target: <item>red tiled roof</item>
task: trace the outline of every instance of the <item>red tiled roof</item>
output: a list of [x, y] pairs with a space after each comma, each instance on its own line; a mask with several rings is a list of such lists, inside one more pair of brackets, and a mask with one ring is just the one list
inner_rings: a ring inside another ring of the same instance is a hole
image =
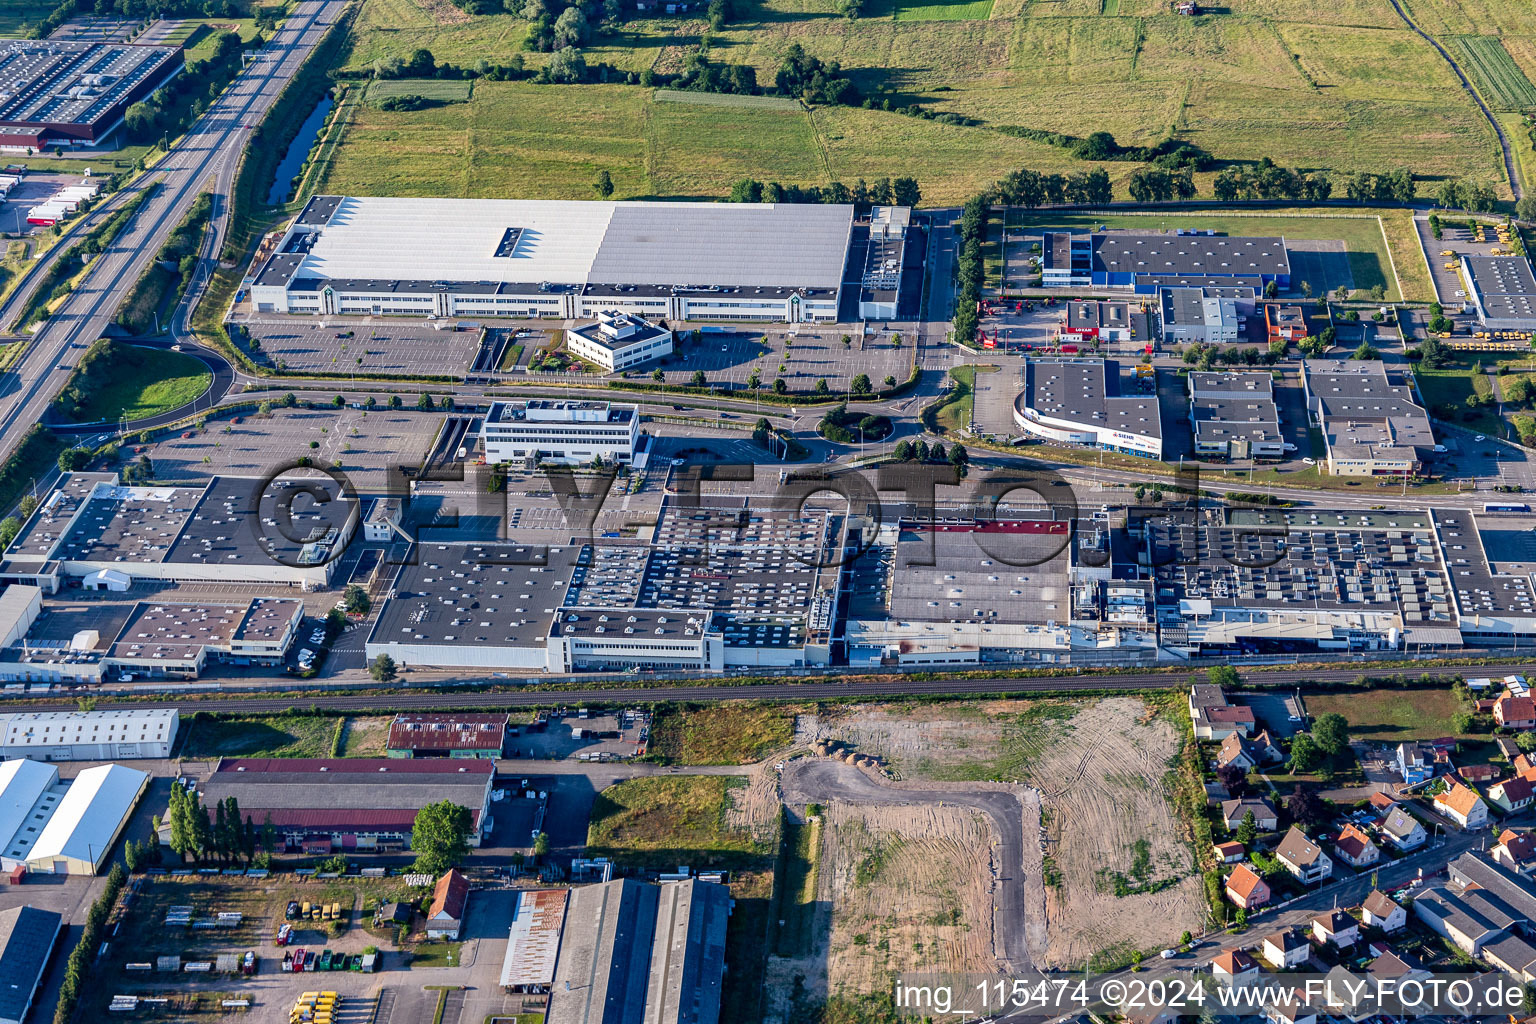
[[465, 906], [469, 892], [469, 882], [457, 869], [451, 869], [439, 878], [434, 888], [434, 896], [427, 915], [429, 920], [445, 917], [454, 920], [462, 920]]
[[1218, 967], [1229, 974], [1235, 975], [1239, 973], [1257, 969], [1257, 964], [1251, 955], [1240, 949], [1226, 950], [1213, 960], [1213, 966]]
[[1206, 717], [1213, 722], [1254, 723], [1255, 719], [1252, 709], [1246, 706], [1229, 706], [1225, 707], [1214, 707], [1206, 709]]
[[1346, 826], [1340, 834], [1336, 842], [1337, 848], [1350, 859], [1359, 859], [1373, 843], [1367, 835], [1351, 824]]
[[1496, 715], [1504, 722], [1520, 722], [1536, 720], [1536, 699], [1529, 697], [1518, 697], [1506, 695], [1496, 701], [1494, 710]]
[[1524, 861], [1536, 856], [1536, 833], [1531, 832], [1519, 833], [1507, 829], [1499, 836], [1499, 844], [1517, 861]]
[[[279, 832], [287, 831], [338, 832], [382, 830], [408, 832], [414, 824], [417, 811], [410, 809], [278, 808], [262, 812]], [[478, 828], [480, 811], [476, 808], [469, 810], [473, 825]]]
[[1517, 776], [1496, 784], [1492, 787], [1501, 791], [1505, 799], [1513, 803], [1530, 799], [1536, 790], [1531, 781], [1524, 777]]
[[1459, 783], [1453, 783], [1448, 791], [1437, 794], [1434, 799], [1434, 803], [1447, 807], [1465, 818], [1479, 802], [1478, 794], [1470, 788]]
[[1227, 888], [1245, 901], [1250, 898], [1254, 891], [1259, 885], [1264, 884], [1261, 877], [1246, 865], [1238, 865], [1227, 879]]

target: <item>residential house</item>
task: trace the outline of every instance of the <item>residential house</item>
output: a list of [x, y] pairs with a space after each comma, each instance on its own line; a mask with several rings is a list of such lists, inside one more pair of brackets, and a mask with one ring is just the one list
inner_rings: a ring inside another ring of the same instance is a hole
[[1479, 827], [1487, 823], [1487, 807], [1475, 791], [1460, 783], [1452, 782], [1448, 788], [1434, 796], [1434, 809], [1464, 829], [1469, 829]]
[[1317, 1024], [1318, 1016], [1316, 1012], [1306, 1006], [1293, 988], [1283, 999], [1276, 1001], [1264, 1008], [1263, 1019], [1267, 1024]]
[[1529, 696], [1515, 696], [1506, 693], [1496, 701], [1493, 708], [1493, 716], [1499, 727], [1516, 730], [1527, 730], [1536, 728], [1536, 699]]
[[1226, 884], [1226, 894], [1231, 901], [1239, 907], [1250, 910], [1267, 905], [1271, 897], [1270, 887], [1261, 877], [1246, 864], [1239, 864], [1228, 878]]
[[1193, 684], [1188, 699], [1194, 734], [1197, 739], [1219, 741], [1236, 732], [1246, 736], [1254, 732], [1255, 718], [1252, 709], [1244, 705], [1235, 705], [1230, 702], [1220, 686], [1208, 684]]
[[1523, 776], [1516, 776], [1493, 784], [1488, 791], [1488, 800], [1507, 813], [1518, 811], [1529, 807], [1536, 796], [1536, 787]]
[[1231, 984], [1239, 979], [1258, 976], [1260, 966], [1253, 957], [1242, 949], [1229, 949], [1218, 955], [1211, 963], [1211, 972], [1214, 977], [1224, 980]]
[[1343, 911], [1333, 910], [1315, 916], [1311, 920], [1313, 938], [1321, 944], [1331, 943], [1341, 949], [1350, 947], [1359, 941], [1359, 924], [1353, 917]]
[[1275, 851], [1278, 861], [1292, 874], [1307, 885], [1319, 883], [1331, 876], [1333, 868], [1332, 861], [1319, 845], [1311, 840], [1297, 827], [1293, 825], [1284, 836]]
[[1527, 754], [1521, 753], [1514, 758], [1513, 767], [1516, 772], [1523, 774], [1536, 768], [1536, 762]]
[[1284, 760], [1284, 754], [1267, 729], [1262, 730], [1250, 738], [1239, 732], [1232, 732], [1222, 743], [1216, 759], [1218, 766], [1235, 765], [1245, 770], [1277, 763]]
[[1406, 742], [1398, 745], [1396, 753], [1396, 764], [1405, 785], [1413, 785], [1424, 782], [1434, 776], [1436, 760], [1433, 749], [1426, 744], [1418, 742]]
[[1419, 848], [1427, 842], [1428, 835], [1422, 824], [1402, 806], [1395, 806], [1380, 823], [1381, 831], [1388, 842], [1401, 851], [1411, 851]]
[[451, 869], [439, 878], [434, 889], [433, 898], [428, 911], [425, 930], [428, 938], [457, 940], [461, 930], [470, 890], [467, 878], [456, 869]]
[[1379, 817], [1383, 817], [1397, 806], [1397, 801], [1391, 796], [1382, 792], [1374, 792], [1368, 802], [1369, 809]]
[[1280, 970], [1294, 969], [1305, 963], [1310, 955], [1310, 947], [1303, 937], [1293, 928], [1287, 928], [1265, 937], [1261, 945], [1261, 956], [1273, 967]]
[[1370, 927], [1376, 927], [1389, 934], [1402, 929], [1406, 924], [1406, 912], [1401, 906], [1380, 890], [1373, 890], [1362, 904], [1362, 923]]
[[1238, 842], [1226, 842], [1213, 844], [1215, 854], [1219, 863], [1227, 864], [1240, 862], [1245, 856], [1245, 848], [1243, 844]]
[[1496, 844], [1490, 852], [1493, 860], [1521, 875], [1529, 877], [1536, 872], [1536, 833], [1530, 832], [1517, 833], [1506, 828], [1500, 835]]
[[1370, 837], [1353, 824], [1349, 824], [1343, 829], [1335, 842], [1336, 853], [1341, 861], [1357, 869], [1373, 865], [1379, 860], [1380, 854], [1379, 848]]
[[1221, 805], [1223, 820], [1229, 830], [1237, 828], [1247, 813], [1252, 812], [1255, 817], [1255, 824], [1260, 831], [1274, 831], [1278, 826], [1278, 813], [1266, 799], [1249, 797], [1224, 801]]
[[1433, 975], [1414, 958], [1386, 949], [1378, 949], [1377, 944], [1373, 943], [1371, 949], [1378, 950], [1376, 957], [1367, 968], [1367, 972], [1378, 979], [1407, 979], [1426, 980]]

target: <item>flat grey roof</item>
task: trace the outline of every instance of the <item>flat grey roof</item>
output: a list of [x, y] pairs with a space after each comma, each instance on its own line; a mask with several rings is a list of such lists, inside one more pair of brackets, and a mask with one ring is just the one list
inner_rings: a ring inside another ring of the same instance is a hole
[[31, 125], [95, 125], [143, 86], [163, 80], [181, 64], [181, 46], [46, 40], [0, 39], [0, 80], [6, 83], [5, 99], [0, 99], [0, 127]]
[[24, 1017], [43, 973], [62, 925], [62, 917], [58, 913], [29, 906], [0, 911], [0, 972], [7, 980], [7, 984], [0, 986], [0, 1019], [19, 1021]]
[[1436, 508], [1433, 513], [1453, 586], [1464, 618], [1480, 615], [1505, 616], [1527, 619], [1536, 618], [1536, 601], [1530, 575], [1526, 573], [1497, 573], [1490, 565], [1478, 517], [1469, 511]]
[[1185, 274], [1218, 277], [1233, 275], [1289, 275], [1290, 267], [1283, 237], [1261, 237], [1112, 233], [1093, 234], [1093, 263], [1095, 272], [1164, 276]]
[[417, 545], [394, 579], [391, 598], [385, 602], [369, 638], [369, 642], [480, 647], [514, 646], [522, 647], [543, 644], [557, 611], [561, 610], [575, 566], [591, 555], [575, 544], [542, 547], [499, 543], [422, 543]]
[[1191, 401], [1191, 413], [1196, 439], [1211, 441], [1245, 439], [1254, 442], [1279, 441], [1281, 437], [1276, 406], [1272, 400], [1257, 395], [1251, 398], [1234, 399], [1199, 397]]
[[1100, 329], [1105, 328], [1124, 329], [1129, 327], [1129, 303], [1121, 301], [1085, 300], [1073, 299], [1068, 301], [1067, 322], [1069, 327], [1081, 329]]
[[1159, 406], [1155, 395], [1119, 396], [1119, 365], [1112, 361], [1090, 360], [1028, 360], [1026, 364], [1026, 393], [1033, 407], [1043, 415], [1085, 425], [1101, 426], [1151, 437], [1161, 437]]
[[1469, 284], [1479, 305], [1488, 319], [1536, 321], [1536, 279], [1528, 259], [1517, 256], [1463, 256], [1462, 261]]
[[1273, 378], [1270, 372], [1227, 372], [1215, 371], [1209, 372], [1193, 371], [1188, 376], [1192, 396], [1196, 398], [1218, 395], [1238, 395], [1271, 399], [1273, 394]]

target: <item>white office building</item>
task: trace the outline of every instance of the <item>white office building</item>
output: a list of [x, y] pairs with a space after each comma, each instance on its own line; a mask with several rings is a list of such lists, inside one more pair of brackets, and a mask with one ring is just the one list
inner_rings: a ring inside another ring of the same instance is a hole
[[675, 334], [669, 329], [658, 326], [635, 314], [610, 310], [600, 312], [595, 323], [566, 329], [567, 347], [571, 354], [613, 372], [630, 369], [672, 354]]
[[526, 401], [493, 403], [482, 425], [481, 440], [487, 464], [529, 460], [582, 466], [600, 457], [604, 462], [629, 464], [633, 460], [639, 437], [639, 407], [598, 401], [539, 399]]
[[655, 319], [836, 322], [855, 213], [852, 205], [673, 202], [621, 202], [314, 196], [247, 280], [255, 312], [325, 315], [477, 316], [584, 318], [614, 309]]

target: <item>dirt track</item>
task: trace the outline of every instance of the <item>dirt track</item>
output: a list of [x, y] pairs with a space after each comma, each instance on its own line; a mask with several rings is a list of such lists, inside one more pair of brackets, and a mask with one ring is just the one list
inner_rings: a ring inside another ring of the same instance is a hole
[[1002, 969], [1016, 972], [1030, 969], [1034, 961], [1026, 940], [1039, 929], [1030, 927], [1025, 881], [1025, 846], [1038, 848], [1035, 839], [1038, 829], [1038, 803], [1026, 799], [1023, 788], [978, 784], [951, 787], [883, 784], [855, 766], [830, 760], [796, 759], [787, 766], [782, 781], [785, 802], [795, 805], [841, 801], [864, 807], [900, 807], [969, 808], [987, 817], [994, 842], [991, 868], [993, 875], [993, 927], [995, 954]]

